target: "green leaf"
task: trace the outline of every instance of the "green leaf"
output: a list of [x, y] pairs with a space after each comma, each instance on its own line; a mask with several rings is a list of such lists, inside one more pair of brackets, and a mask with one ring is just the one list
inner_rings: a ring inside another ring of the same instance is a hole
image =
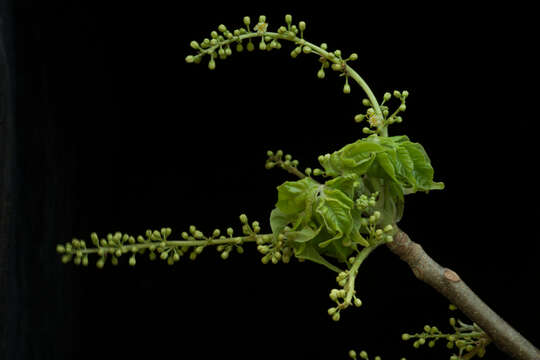
[[323, 157], [320, 162], [327, 175], [334, 177], [346, 174], [354, 173], [360, 176], [366, 172], [374, 161], [376, 153], [383, 151], [383, 147], [377, 144], [368, 142], [364, 139], [360, 139], [354, 143], [348, 145], [328, 156]]
[[311, 240], [317, 236], [321, 230], [322, 226], [318, 226], [320, 227], [316, 230], [313, 230], [313, 229], [309, 227], [305, 227], [299, 231], [295, 231], [287, 232], [285, 235], [288, 239], [297, 243], [303, 243], [307, 242]]
[[341, 176], [339, 176], [326, 182], [325, 185], [330, 188], [340, 190], [350, 198], [354, 198], [354, 190], [355, 186], [360, 187], [363, 185], [359, 178], [357, 174], [351, 173], [353, 174], [348, 174]]
[[323, 187], [316, 207], [316, 213], [320, 219], [320, 223], [324, 224], [327, 230], [333, 237], [319, 244], [320, 247], [324, 247], [329, 245], [333, 241], [341, 238], [349, 233], [352, 227], [352, 220], [351, 209], [354, 205], [354, 202], [345, 194], [339, 190], [326, 187]]
[[275, 206], [283, 213], [289, 215], [300, 213], [306, 208], [306, 201], [313, 201], [318, 188], [321, 185], [311, 178], [307, 177], [297, 181], [288, 181], [277, 187], [278, 191], [278, 201]]
[[313, 244], [309, 243], [303, 243], [294, 249], [295, 256], [300, 259], [306, 259], [325, 266], [331, 270], [340, 273], [342, 270], [338, 267], [332, 264], [322, 256], [314, 246]]
[[400, 147], [404, 148], [408, 153], [413, 164], [413, 168], [410, 176], [410, 180], [412, 187], [412, 192], [419, 191], [439, 190], [444, 188], [444, 184], [441, 182], [433, 182], [434, 171], [431, 165], [430, 159], [421, 144], [408, 141], [401, 143]]
[[283, 229], [293, 221], [295, 217], [284, 213], [278, 208], [276, 208], [272, 210], [270, 217], [270, 223], [272, 231], [272, 233], [276, 236], [283, 231]]

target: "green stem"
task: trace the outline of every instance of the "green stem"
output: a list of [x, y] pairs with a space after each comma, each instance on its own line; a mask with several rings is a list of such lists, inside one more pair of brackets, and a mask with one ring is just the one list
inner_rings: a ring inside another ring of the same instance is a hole
[[[271, 38], [290, 41], [298, 45], [303, 46], [308, 45], [312, 50], [312, 52], [317, 54], [334, 63], [341, 63], [341, 60], [336, 57], [335, 55], [330, 53], [318, 46], [301, 38], [295, 36], [291, 37], [289, 32], [282, 34], [274, 32], [266, 32], [262, 34], [255, 32], [250, 32], [238, 36], [234, 36], [230, 39], [226, 39], [214, 46], [205, 49], [201, 49], [201, 54], [210, 53], [215, 51], [215, 49], [221, 46], [235, 42], [256, 37], [267, 36]], [[378, 131], [381, 136], [388, 136], [387, 126], [383, 122], [384, 118], [378, 102], [375, 96], [367, 84], [357, 72], [348, 65], [346, 65], [345, 70], [346, 74], [356, 81], [364, 91], [371, 103], [377, 117], [380, 121], [380, 126], [378, 126]]]
[[360, 251], [360, 253], [356, 256], [353, 264], [349, 271], [348, 281], [347, 286], [347, 293], [344, 302], [347, 307], [353, 303], [351, 301], [354, 294], [355, 283], [356, 277], [358, 273], [359, 268], [363, 262], [371, 252], [381, 244], [374, 244], [374, 245], [367, 247]]
[[[223, 239], [186, 240], [168, 240], [164, 241], [167, 248], [200, 246], [215, 245], [227, 245], [225, 244], [238, 245], [244, 243], [262, 241], [266, 243], [270, 242], [272, 238], [272, 234], [259, 234], [255, 235], [251, 235], [234, 237]], [[161, 246], [161, 242], [157, 241], [134, 244], [123, 244], [120, 248], [124, 247], [124, 246], [130, 251], [133, 249], [139, 250], [152, 247], [153, 246], [157, 248]], [[113, 249], [115, 252], [120, 247], [116, 246], [103, 246], [96, 248], [76, 249], [82, 251], [83, 254], [96, 253], [101, 249], [105, 249], [106, 253]]]

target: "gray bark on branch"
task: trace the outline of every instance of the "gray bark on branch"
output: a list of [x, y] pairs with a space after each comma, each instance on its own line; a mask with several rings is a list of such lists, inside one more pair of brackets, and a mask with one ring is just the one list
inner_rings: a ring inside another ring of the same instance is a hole
[[540, 351], [482, 301], [465, 283], [456, 272], [450, 269], [443, 267], [433, 260], [423, 249], [420, 245], [412, 241], [406, 233], [399, 229], [392, 242], [387, 244], [388, 248], [408, 264], [416, 277], [431, 286], [461, 310], [467, 317], [478, 325], [491, 339], [499, 349], [515, 359], [522, 360], [540, 360]]

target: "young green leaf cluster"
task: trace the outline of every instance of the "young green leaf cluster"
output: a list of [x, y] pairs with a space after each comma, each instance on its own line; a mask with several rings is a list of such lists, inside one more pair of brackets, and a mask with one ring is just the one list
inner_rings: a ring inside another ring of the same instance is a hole
[[[449, 320], [450, 325], [453, 329], [454, 333], [443, 333], [435, 326], [425, 325], [422, 333], [410, 334], [406, 333], [402, 334], [402, 340], [418, 339], [413, 342], [413, 347], [417, 348], [427, 343], [429, 347], [434, 347], [437, 341], [441, 340], [446, 342], [447, 349], [457, 349], [459, 353], [450, 355], [450, 360], [466, 360], [471, 359], [475, 356], [482, 358], [485, 354], [485, 348], [492, 341], [483, 330], [474, 323], [471, 325], [451, 317]], [[450, 306], [451, 311], [456, 309], [452, 304]]]
[[180, 233], [182, 240], [170, 240], [169, 237], [172, 232], [171, 228], [163, 228], [159, 231], [147, 230], [144, 235], [133, 236], [119, 232], [107, 234], [106, 238], [101, 238], [95, 233], [91, 233], [91, 241], [94, 247], [88, 247], [85, 240], [74, 239], [70, 242], [57, 245], [57, 252], [62, 254], [62, 262], [67, 263], [73, 260], [74, 264], [87, 266], [89, 261], [88, 254], [95, 254], [99, 256], [96, 264], [98, 268], [103, 268], [108, 258], [113, 265], [118, 265], [119, 258], [125, 254], [130, 254], [129, 263], [133, 267], [136, 263], [136, 255], [141, 255], [147, 252], [150, 260], [161, 259], [172, 265], [185, 255], [194, 260], [200, 255], [207, 246], [215, 246], [222, 259], [227, 259], [233, 250], [240, 254], [244, 252], [243, 243], [255, 242], [261, 246], [267, 243], [272, 243], [273, 234], [260, 234], [260, 227], [259, 222], [255, 221], [249, 224], [246, 214], [239, 217], [242, 224], [242, 236], [234, 236], [234, 230], [230, 226], [226, 231], [226, 237], [219, 229], [215, 229], [211, 235], [207, 236], [193, 225], [189, 226], [189, 231]]

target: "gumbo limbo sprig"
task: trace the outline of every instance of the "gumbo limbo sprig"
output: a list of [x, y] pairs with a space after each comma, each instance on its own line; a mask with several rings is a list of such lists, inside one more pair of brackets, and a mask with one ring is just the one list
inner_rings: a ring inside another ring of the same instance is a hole
[[[262, 235], [260, 222], [255, 221], [250, 224], [246, 215], [241, 214], [242, 234], [235, 236], [233, 228], [229, 228], [223, 233], [218, 229], [207, 235], [193, 225], [177, 239], [171, 239], [172, 229], [146, 230], [144, 235], [132, 235], [118, 232], [99, 237], [95, 232], [90, 235], [91, 242], [77, 239], [57, 247], [64, 263], [87, 266], [91, 254], [97, 255], [97, 267], [102, 269], [108, 258], [114, 266], [124, 254], [129, 257], [128, 263], [134, 267], [137, 257], [147, 253], [151, 261], [159, 258], [173, 265], [186, 255], [194, 261], [207, 247], [215, 247], [225, 261], [233, 251], [243, 253], [243, 245], [255, 244], [264, 264], [288, 263], [295, 258], [300, 261], [310, 260], [336, 272], [337, 287], [330, 290], [329, 296], [333, 304], [327, 311], [333, 320], [339, 321], [342, 310], [352, 305], [357, 306], [363, 305], [355, 287], [360, 267], [371, 252], [381, 245], [392, 242], [404, 209], [404, 196], [420, 191], [425, 192], [445, 188], [443, 183], [433, 181], [434, 170], [424, 148], [404, 135], [388, 136], [388, 126], [402, 121], [401, 115], [406, 109], [407, 91], [385, 92], [380, 103], [363, 79], [348, 63], [358, 59], [356, 52], [344, 57], [341, 50], [330, 51], [327, 44], [316, 45], [304, 39], [306, 24], [303, 20], [293, 25], [291, 15], [285, 15], [285, 24], [271, 32], [265, 16], [261, 15], [255, 25], [248, 16], [243, 19], [244, 26], [231, 30], [222, 24], [201, 42], [192, 41], [190, 45], [198, 53], [185, 57], [186, 62], [197, 64], [208, 58], [208, 69], [215, 70], [217, 60], [223, 60], [232, 55], [234, 49], [239, 52], [255, 50], [254, 40], [258, 41], [258, 49], [262, 51], [281, 49], [283, 41], [295, 44], [290, 54], [294, 58], [302, 54], [316, 54], [321, 65], [316, 75], [323, 80], [329, 68], [344, 78], [343, 94], [351, 94], [351, 79], [359, 85], [367, 97], [360, 102], [366, 110], [354, 117], [356, 122], [366, 121], [368, 125], [361, 130], [366, 136], [330, 154], [324, 154], [317, 157], [320, 167], [300, 169], [298, 160], [280, 150], [267, 152], [266, 169], [280, 167], [299, 179], [287, 181], [277, 187], [277, 202], [269, 217], [271, 232]], [[400, 104], [391, 112], [389, 104], [393, 97]]]

